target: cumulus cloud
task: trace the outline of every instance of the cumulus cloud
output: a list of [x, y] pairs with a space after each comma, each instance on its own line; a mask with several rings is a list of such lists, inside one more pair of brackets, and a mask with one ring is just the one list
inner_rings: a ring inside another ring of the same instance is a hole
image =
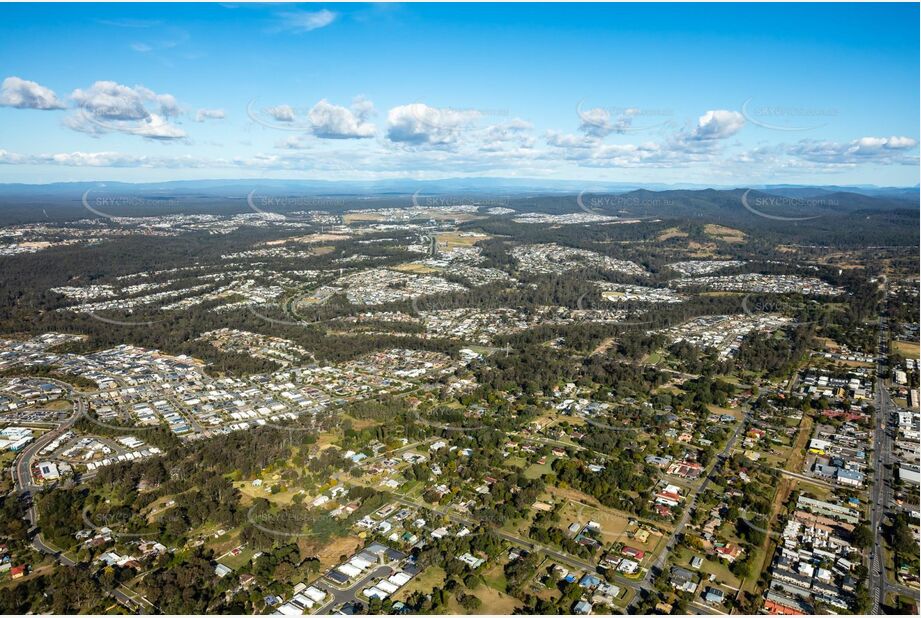
[[169, 122], [169, 118], [178, 116], [181, 110], [175, 97], [169, 94], [159, 94], [143, 86], [130, 87], [111, 81], [97, 81], [90, 88], [73, 90], [71, 97], [79, 108], [78, 112], [65, 120], [65, 124], [72, 129], [94, 135], [118, 132], [160, 140], [173, 140], [185, 137], [185, 132]]
[[458, 110], [450, 108], [434, 108], [420, 102], [391, 108], [388, 113], [388, 129], [387, 136], [390, 141], [404, 144], [422, 146], [443, 146], [456, 143], [464, 129], [472, 126], [481, 114], [474, 110]]
[[5, 78], [0, 87], [0, 105], [22, 109], [53, 110], [65, 108], [65, 104], [59, 100], [52, 90], [33, 81], [25, 80], [15, 76]]
[[360, 97], [355, 99], [351, 108], [331, 104], [325, 99], [320, 100], [308, 113], [312, 133], [317, 137], [327, 139], [357, 139], [373, 137], [376, 129], [373, 123], [366, 121], [373, 111], [373, 104], [368, 100]]
[[295, 114], [294, 109], [289, 105], [283, 104], [267, 108], [266, 112], [276, 120], [280, 122], [294, 122], [295, 118]]
[[918, 144], [917, 140], [903, 136], [892, 136], [890, 137], [863, 137], [847, 142], [837, 142], [825, 140], [803, 140], [786, 148], [785, 154], [813, 162], [834, 165], [849, 165], [866, 162], [909, 164], [917, 164], [918, 158], [909, 154]]
[[913, 148], [919, 143], [916, 140], [908, 137], [900, 136], [892, 136], [887, 138], [879, 137], [863, 137], [853, 143], [857, 147], [856, 154], [862, 154], [866, 153], [873, 154], [880, 152], [896, 150], [905, 150]]
[[324, 9], [322, 10], [313, 12], [307, 11], [291, 11], [281, 12], [277, 14], [277, 21], [273, 31], [284, 31], [296, 33], [302, 33], [311, 31], [325, 27], [333, 23], [337, 17], [337, 13]]
[[195, 118], [196, 122], [203, 122], [206, 120], [212, 119], [217, 120], [226, 118], [225, 111], [222, 109], [207, 109], [203, 108], [197, 110]]
[[533, 128], [532, 124], [519, 118], [515, 118], [508, 122], [487, 127], [483, 135], [487, 141], [495, 141], [502, 142], [517, 141], [523, 139]]
[[138, 120], [146, 118], [151, 114], [145, 106], [151, 104], [159, 108], [159, 113], [166, 117], [179, 115], [180, 110], [174, 95], [160, 94], [142, 86], [130, 87], [111, 81], [98, 81], [86, 90], [76, 89], [70, 97], [83, 109], [94, 114], [98, 118], [113, 120]]
[[631, 128], [632, 120], [635, 110], [627, 110], [613, 118], [609, 110], [599, 107], [586, 110], [577, 109], [580, 120], [579, 130], [589, 136], [602, 138], [613, 133], [624, 133]]
[[741, 130], [745, 123], [745, 117], [740, 113], [735, 111], [725, 110], [709, 110], [698, 119], [698, 123], [692, 135], [692, 139], [703, 140], [711, 140], [724, 139], [733, 136]]
[[575, 148], [582, 149], [591, 148], [595, 146], [599, 143], [599, 139], [583, 135], [566, 134], [551, 130], [546, 133], [546, 141], [548, 145], [559, 148]]

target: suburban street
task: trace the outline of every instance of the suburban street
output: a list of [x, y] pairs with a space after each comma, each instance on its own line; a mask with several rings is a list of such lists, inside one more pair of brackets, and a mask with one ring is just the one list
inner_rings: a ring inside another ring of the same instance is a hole
[[[746, 409], [742, 418], [723, 449], [711, 464], [707, 474], [700, 484], [688, 497], [680, 519], [665, 545], [660, 552], [655, 561], [647, 571], [643, 579], [639, 584], [639, 589], [650, 588], [654, 572], [660, 572], [664, 569], [669, 555], [678, 536], [687, 524], [696, 503], [696, 499], [707, 487], [714, 471], [730, 454], [748, 421], [750, 410]], [[639, 598], [637, 594], [629, 606], [634, 607]]]
[[[85, 402], [78, 398], [74, 405], [74, 412], [67, 420], [56, 428], [44, 434], [26, 446], [19, 455], [12, 469], [15, 492], [28, 503], [24, 516], [30, 528], [34, 528], [38, 522], [38, 513], [33, 498], [35, 491], [42, 489], [33, 483], [32, 470], [33, 460], [43, 447], [72, 427], [85, 412]], [[78, 563], [71, 559], [66, 554], [43, 539], [40, 533], [36, 532], [32, 538], [31, 543], [36, 550], [52, 557], [63, 565], [69, 567], [77, 567]], [[139, 602], [135, 593], [127, 594], [120, 589], [112, 589], [109, 594], [128, 609], [133, 611], [137, 608], [143, 608], [144, 604]]]

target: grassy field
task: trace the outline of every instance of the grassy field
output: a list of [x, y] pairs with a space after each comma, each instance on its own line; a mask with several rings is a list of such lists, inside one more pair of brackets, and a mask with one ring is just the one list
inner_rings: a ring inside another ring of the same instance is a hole
[[247, 547], [243, 547], [238, 555], [227, 554], [217, 560], [236, 571], [247, 565], [256, 553], [256, 551]]
[[529, 479], [534, 479], [538, 478], [544, 474], [547, 474], [552, 472], [551, 466], [556, 457], [551, 455], [548, 455], [544, 464], [531, 464], [524, 472], [524, 476]]
[[519, 456], [510, 456], [505, 460], [507, 465], [511, 467], [522, 468], [527, 465], [527, 461], [523, 458]]
[[435, 566], [431, 566], [414, 578], [393, 596], [395, 601], [407, 599], [413, 592], [420, 592], [427, 593], [442, 586], [445, 580], [445, 571], [441, 567]]
[[498, 591], [503, 592], [506, 590], [506, 578], [504, 571], [503, 564], [497, 563], [482, 572], [482, 575], [484, 580], [488, 586]]
[[457, 232], [448, 232], [436, 235], [436, 241], [438, 249], [443, 250], [447, 250], [455, 248], [461, 248], [474, 246], [476, 242], [491, 238], [484, 234], [476, 234], [470, 235]]
[[424, 264], [414, 263], [404, 263], [392, 267], [393, 270], [416, 274], [428, 274], [440, 272], [440, 269], [431, 267]]
[[704, 563], [698, 570], [702, 575], [702, 579], [706, 579], [710, 574], [715, 575], [718, 581], [737, 589], [740, 585], [740, 581], [736, 576], [732, 574], [727, 565], [721, 561], [708, 559], [705, 555], [697, 552], [693, 552], [687, 547], [681, 546], [675, 553], [675, 565], [694, 571], [690, 566], [692, 557], [698, 556], [704, 559]]
[[901, 341], [892, 341], [892, 347], [893, 351], [907, 358], [913, 358], [918, 359], [921, 352], [921, 346], [917, 343]]
[[523, 604], [520, 600], [505, 593], [484, 585], [480, 585], [471, 592], [483, 603], [480, 607], [472, 612], [466, 610], [457, 603], [452, 595], [447, 605], [449, 614], [492, 615], [509, 615], [513, 614], [516, 608]]
[[672, 227], [664, 230], [655, 238], [659, 241], [666, 241], [672, 238], [684, 238], [688, 236], [688, 234], [676, 227]]
[[730, 415], [739, 420], [742, 418], [743, 414], [741, 410], [737, 408], [725, 408], [717, 406], [712, 404], [708, 404], [707, 407], [711, 413], [723, 415], [724, 414]]
[[253, 488], [252, 481], [247, 481], [234, 482], [234, 486], [245, 496], [251, 499], [262, 498], [277, 504], [287, 505], [292, 503], [294, 495], [301, 491], [299, 488], [288, 488], [284, 491], [274, 494], [267, 491], [267, 488], [275, 484], [281, 484], [282, 480], [264, 480], [262, 486]]
[[746, 238], [746, 234], [739, 230], [715, 224], [706, 224], [704, 227], [704, 232], [711, 237], [728, 242], [744, 242]]
[[657, 365], [663, 360], [664, 356], [663, 351], [659, 350], [649, 354], [645, 360], [646, 363], [650, 365]]

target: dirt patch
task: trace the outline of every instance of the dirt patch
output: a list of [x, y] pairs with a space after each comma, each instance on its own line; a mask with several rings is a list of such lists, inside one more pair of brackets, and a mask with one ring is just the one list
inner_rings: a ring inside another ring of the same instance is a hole
[[347, 536], [343, 537], [336, 537], [325, 545], [318, 547], [315, 540], [307, 537], [298, 540], [298, 545], [303, 556], [316, 556], [325, 569], [338, 564], [342, 555], [350, 556], [356, 552], [363, 544], [362, 540], [356, 536]]
[[604, 354], [608, 350], [614, 345], [616, 341], [614, 337], [611, 337], [604, 340], [593, 350], [592, 355], [599, 355]]
[[656, 240], [661, 241], [666, 241], [672, 238], [685, 238], [689, 235], [687, 233], [682, 231], [676, 227], [672, 227], [664, 230], [656, 237]]
[[704, 227], [704, 232], [711, 237], [727, 242], [738, 243], [745, 242], [746, 238], [747, 238], [745, 233], [739, 230], [715, 224], [706, 224]]
[[805, 455], [805, 448], [811, 436], [814, 422], [811, 416], [804, 415], [800, 425], [800, 428], [792, 448], [789, 459], [784, 469], [798, 473], [802, 472], [802, 468]]

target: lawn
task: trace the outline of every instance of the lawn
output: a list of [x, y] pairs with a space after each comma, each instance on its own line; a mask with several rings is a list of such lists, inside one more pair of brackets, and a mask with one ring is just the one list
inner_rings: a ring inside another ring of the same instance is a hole
[[552, 469], [551, 466], [556, 457], [548, 455], [544, 464], [531, 464], [523, 473], [526, 478], [531, 479], [536, 479], [541, 477], [542, 475], [551, 473]]
[[504, 573], [504, 569], [503, 564], [498, 563], [483, 571], [482, 574], [484, 581], [488, 586], [500, 592], [504, 592], [506, 589], [506, 577]]
[[217, 560], [235, 571], [237, 571], [247, 565], [255, 554], [256, 550], [243, 546], [239, 554], [235, 556], [231, 554], [225, 555]]
[[695, 571], [690, 565], [692, 557], [697, 556], [705, 559], [700, 569], [695, 570], [702, 574], [702, 579], [706, 580], [710, 574], [715, 575], [718, 581], [737, 589], [741, 582], [729, 569], [728, 565], [719, 560], [711, 560], [701, 553], [695, 552], [684, 546], [679, 546], [673, 554], [675, 557], [674, 564], [690, 570]]
[[650, 365], [657, 365], [663, 360], [664, 356], [663, 352], [661, 350], [657, 350], [657, 351], [650, 353], [646, 359], [646, 363]]

